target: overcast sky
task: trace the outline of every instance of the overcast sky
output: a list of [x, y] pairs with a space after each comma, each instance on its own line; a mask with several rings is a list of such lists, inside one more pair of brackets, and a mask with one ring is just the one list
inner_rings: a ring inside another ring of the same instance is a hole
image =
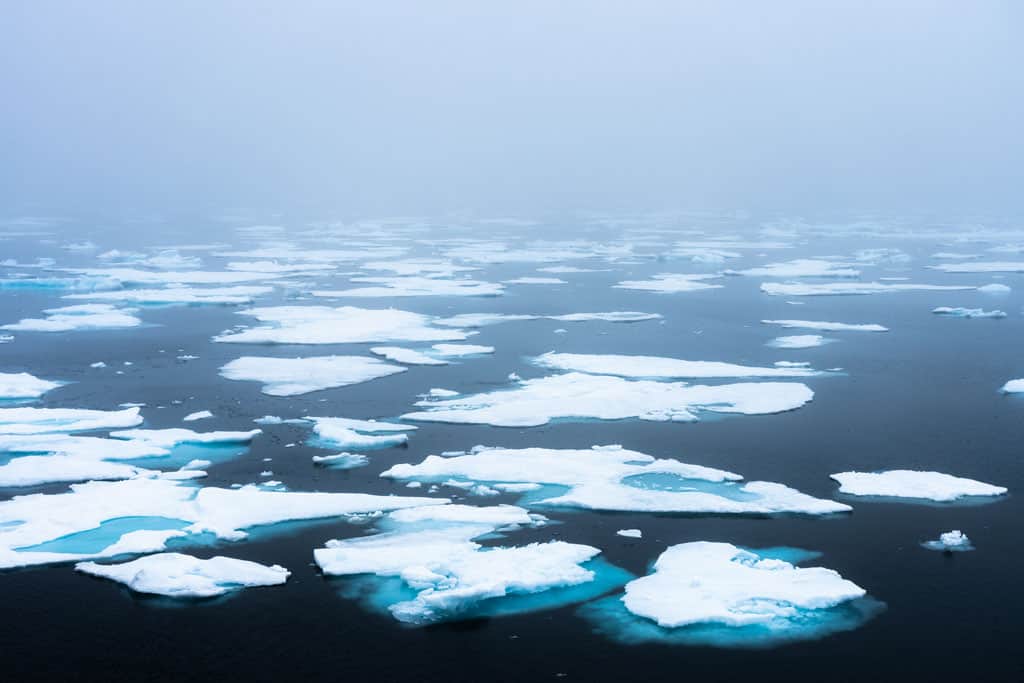
[[354, 215], [406, 214], [464, 209], [516, 215], [585, 209], [631, 210], [713, 207], [804, 213], [822, 210], [1021, 212], [1024, 207], [1024, 3], [1010, 1], [684, 2], [527, 0], [306, 2], [0, 0], [0, 215], [49, 210], [214, 210], [219, 207], [297, 208]]

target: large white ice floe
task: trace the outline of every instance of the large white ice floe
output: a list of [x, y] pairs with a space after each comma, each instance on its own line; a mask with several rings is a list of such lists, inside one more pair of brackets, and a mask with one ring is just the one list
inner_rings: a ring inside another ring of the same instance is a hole
[[865, 295], [891, 293], [910, 291], [949, 291], [978, 289], [974, 286], [918, 284], [912, 283], [890, 283], [845, 281], [828, 283], [762, 283], [760, 287], [761, 291], [767, 294], [777, 296], [816, 296], [839, 295]]
[[822, 321], [790, 320], [792, 319], [778, 320], [771, 320], [763, 319], [761, 324], [775, 325], [787, 328], [808, 329], [823, 331], [854, 331], [877, 332], [887, 332], [888, 328], [878, 324], [856, 324]]
[[288, 570], [278, 565], [264, 565], [254, 562], [220, 556], [204, 559], [180, 553], [160, 553], [117, 564], [99, 564], [95, 562], [80, 562], [74, 567], [77, 571], [118, 582], [137, 592], [177, 598], [209, 598], [250, 587], [279, 585], [285, 583], [290, 574]]
[[2, 329], [39, 332], [61, 332], [94, 329], [118, 329], [138, 326], [142, 321], [134, 315], [137, 309], [119, 308], [109, 304], [81, 304], [44, 310], [47, 318], [25, 318], [16, 323], [4, 325]]
[[922, 545], [926, 549], [946, 552], [964, 552], [974, 550], [974, 547], [968, 537], [959, 530], [952, 530], [941, 534], [938, 540], [925, 541]]
[[691, 274], [663, 273], [646, 280], [627, 280], [617, 283], [614, 287], [624, 289], [647, 291], [662, 293], [676, 293], [698, 291], [722, 287], [723, 285], [705, 282], [719, 276], [708, 274]]
[[364, 298], [381, 297], [457, 296], [500, 296], [505, 289], [502, 284], [469, 279], [449, 279], [413, 276], [400, 276], [398, 277], [357, 277], [350, 280], [354, 283], [366, 283], [368, 286], [339, 290], [312, 290], [311, 294], [318, 297], [333, 298], [360, 297]]
[[260, 429], [256, 429], [245, 431], [224, 431], [198, 432], [184, 428], [169, 428], [165, 429], [136, 429], [112, 431], [109, 435], [115, 439], [122, 439], [145, 443], [164, 448], [172, 448], [180, 444], [232, 444], [249, 443], [257, 436], [262, 433]]
[[662, 319], [662, 314], [628, 311], [613, 311], [609, 312], [577, 313], [545, 316], [539, 315], [523, 314], [479, 313], [460, 314], [446, 318], [436, 319], [434, 323], [445, 327], [474, 328], [509, 322], [545, 319], [567, 322], [586, 322], [595, 321], [625, 323]]
[[244, 304], [251, 303], [255, 297], [270, 293], [274, 288], [267, 286], [242, 286], [215, 288], [201, 288], [176, 285], [171, 287], [156, 289], [126, 289], [65, 295], [64, 299], [87, 299], [97, 301], [159, 305], [184, 304]]
[[253, 317], [267, 325], [224, 333], [213, 338], [218, 342], [278, 344], [330, 344], [398, 341], [419, 342], [456, 341], [465, 339], [467, 334], [460, 329], [432, 327], [430, 316], [392, 309], [365, 309], [346, 306], [335, 308], [323, 306], [281, 306], [246, 309], [239, 313]]
[[1006, 382], [1001, 388], [1001, 392], [1011, 394], [1020, 393], [1024, 393], [1024, 379], [1014, 379]]
[[67, 493], [22, 495], [0, 502], [0, 568], [6, 568], [162, 551], [170, 540], [199, 543], [210, 536], [224, 540], [241, 540], [247, 537], [247, 529], [283, 522], [379, 513], [402, 508], [448, 503], [447, 499], [386, 496], [353, 493], [271, 492], [252, 485], [236, 489], [197, 488], [190, 482], [159, 475], [111, 482], [95, 481], [71, 485]]
[[1004, 318], [1008, 315], [1003, 311], [999, 310], [993, 310], [987, 311], [981, 308], [947, 307], [936, 307], [931, 313], [948, 317], [971, 318], [984, 318], [997, 319]]
[[820, 335], [792, 335], [777, 337], [768, 342], [769, 346], [782, 349], [803, 349], [821, 346], [833, 340], [831, 340]]
[[16, 408], [0, 408], [0, 434], [25, 435], [64, 432], [74, 432], [134, 427], [143, 421], [137, 407], [114, 411], [85, 409], [18, 407]]
[[469, 454], [446, 457], [431, 455], [418, 464], [398, 464], [382, 473], [382, 477], [431, 483], [462, 482], [466, 484], [500, 487], [531, 484], [521, 504], [581, 508], [598, 510], [670, 513], [757, 514], [792, 513], [822, 515], [849, 511], [849, 506], [834, 501], [815, 498], [778, 483], [758, 481], [743, 482], [740, 474], [689, 464], [672, 459], [656, 459], [649, 455], [617, 446], [597, 446], [590, 449], [554, 449], [540, 448], [512, 449], [479, 447]]
[[220, 375], [231, 380], [257, 381], [263, 383], [262, 393], [274, 396], [292, 396], [327, 389], [352, 385], [406, 371], [403, 367], [387, 363], [378, 359], [362, 356], [330, 356], [295, 358], [251, 357], [247, 356], [233, 360], [220, 368]]
[[630, 578], [624, 572], [594, 559], [601, 553], [592, 546], [556, 541], [518, 546], [485, 547], [475, 540], [543, 524], [546, 519], [515, 506], [476, 507], [453, 505], [440, 507], [399, 510], [382, 519], [377, 535], [332, 541], [314, 551], [314, 559], [326, 575], [351, 577], [342, 594], [360, 598], [369, 608], [388, 612], [399, 621], [414, 624], [505, 614], [554, 607], [594, 598]]
[[370, 420], [363, 420], [335, 417], [311, 417], [307, 420], [314, 422], [313, 430], [317, 437], [317, 445], [345, 449], [368, 449], [383, 448], [402, 445], [408, 442], [408, 436], [405, 432], [418, 429], [416, 426]]
[[539, 426], [556, 419], [598, 419], [609, 420], [635, 418], [656, 421], [697, 421], [699, 411], [756, 415], [783, 412], [801, 407], [813, 398], [813, 391], [804, 384], [780, 382], [738, 383], [711, 386], [647, 380], [629, 380], [618, 377], [572, 372], [560, 375], [515, 381], [513, 388], [446, 399], [429, 397], [416, 402], [423, 410], [406, 414], [402, 418], [412, 420], [516, 427]]
[[533, 364], [550, 369], [635, 378], [716, 378], [767, 377], [809, 377], [820, 373], [812, 369], [804, 367], [766, 367], [746, 366], [714, 361], [691, 361], [665, 357], [612, 354], [578, 354], [549, 352], [532, 359]]
[[152, 271], [130, 268], [88, 268], [71, 271], [88, 276], [105, 278], [132, 285], [226, 285], [257, 281], [273, 280], [284, 276], [279, 273], [228, 271], [206, 271], [196, 270], [174, 271]]
[[60, 387], [62, 383], [38, 378], [26, 372], [16, 373], [0, 373], [0, 399], [21, 399], [36, 398], [51, 390]]
[[762, 266], [736, 271], [727, 271], [746, 276], [791, 278], [796, 277], [845, 277], [854, 278], [860, 276], [860, 271], [844, 264], [822, 259], [797, 259], [787, 262], [773, 263]]
[[939, 502], [949, 502], [968, 497], [990, 497], [1003, 495], [1007, 492], [1007, 488], [969, 479], [932, 471], [902, 470], [890, 470], [875, 472], [843, 472], [829, 475], [840, 484], [839, 492], [859, 496], [872, 496], [927, 500]]
[[950, 273], [996, 273], [1000, 272], [1017, 273], [1024, 273], [1024, 262], [996, 262], [972, 261], [971, 262], [953, 263], [945, 263], [927, 266], [932, 269]]

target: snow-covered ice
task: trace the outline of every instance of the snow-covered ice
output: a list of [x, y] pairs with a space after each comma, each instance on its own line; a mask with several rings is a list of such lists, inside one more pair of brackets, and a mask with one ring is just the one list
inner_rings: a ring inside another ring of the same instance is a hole
[[647, 280], [624, 280], [613, 286], [617, 288], [664, 293], [677, 293], [697, 291], [723, 287], [723, 285], [705, 282], [706, 280], [718, 277], [718, 275], [698, 274], [660, 273]]
[[190, 422], [213, 417], [213, 413], [208, 410], [203, 410], [201, 411], [197, 411], [186, 415], [183, 419], [184, 422]]
[[438, 358], [432, 356], [420, 351], [400, 347], [390, 346], [379, 346], [370, 348], [371, 353], [381, 356], [391, 361], [408, 365], [447, 365], [448, 361]]
[[665, 357], [611, 354], [578, 354], [549, 352], [532, 359], [533, 364], [549, 369], [637, 378], [730, 378], [753, 377], [809, 377], [820, 373], [805, 367], [766, 367], [746, 366], [714, 361], [691, 361]]
[[1001, 392], [1006, 393], [1024, 393], [1024, 379], [1014, 379], [1006, 382], [1001, 388]]
[[887, 332], [888, 328], [878, 324], [856, 324], [821, 321], [793, 320], [788, 319], [782, 320], [773, 320], [763, 319], [761, 324], [775, 325], [787, 328], [808, 329], [823, 331], [854, 331], [877, 332]]
[[927, 549], [945, 552], [962, 552], [974, 550], [974, 547], [968, 537], [959, 530], [953, 530], [940, 534], [940, 539], [928, 541], [921, 544]]
[[843, 472], [829, 475], [840, 484], [839, 492], [859, 496], [876, 496], [949, 502], [968, 497], [989, 497], [1002, 495], [1007, 492], [1007, 488], [969, 479], [932, 471], [904, 470], [890, 470], [877, 472]]
[[832, 340], [820, 335], [792, 335], [777, 337], [767, 343], [770, 346], [782, 349], [800, 349], [811, 348], [821, 346]]
[[6, 373], [0, 372], [0, 399], [22, 399], [37, 398], [45, 393], [61, 386], [61, 382], [40, 379], [26, 372], [16, 373]]
[[630, 528], [628, 529], [620, 529], [616, 531], [616, 534], [623, 537], [631, 538], [635, 538], [637, 539], [642, 538], [642, 532], [640, 529]]
[[220, 375], [231, 380], [256, 381], [264, 384], [262, 393], [274, 396], [293, 396], [306, 393], [356, 384], [406, 371], [404, 367], [387, 363], [378, 359], [362, 356], [333, 356], [290, 358], [260, 357], [245, 356], [234, 360], [220, 368]]
[[113, 411], [85, 409], [18, 407], [16, 408], [0, 408], [0, 434], [18, 434], [22, 435], [66, 432], [64, 433], [133, 427], [144, 421], [136, 407]]
[[179, 598], [210, 598], [248, 587], [280, 585], [286, 582], [290, 572], [279, 565], [266, 566], [255, 562], [220, 556], [204, 559], [178, 553], [160, 553], [117, 564], [99, 564], [95, 562], [80, 562], [74, 567], [77, 571], [118, 582], [137, 592]]
[[94, 329], [119, 329], [140, 326], [141, 320], [134, 315], [136, 309], [120, 308], [107, 304], [81, 304], [77, 305], [48, 309], [42, 311], [47, 314], [47, 318], [25, 318], [16, 323], [12, 323], [2, 326], [2, 329], [38, 332], [61, 332]]
[[993, 310], [987, 311], [981, 308], [947, 307], [936, 307], [931, 312], [935, 314], [949, 317], [972, 318], [986, 318], [995, 319], [1004, 318], [1008, 315], [1003, 311], [999, 310]]
[[974, 286], [918, 284], [912, 283], [899, 283], [889, 284], [878, 282], [863, 282], [846, 281], [830, 283], [762, 283], [760, 287], [761, 291], [767, 294], [777, 296], [817, 296], [840, 295], [865, 295], [904, 292], [909, 291], [953, 291], [978, 289]]
[[267, 325], [229, 332], [213, 337], [218, 342], [278, 344], [331, 344], [399, 341], [419, 342], [461, 341], [468, 335], [460, 329], [432, 327], [430, 316], [393, 309], [366, 309], [346, 306], [335, 308], [323, 306], [278, 306], [242, 310], [241, 314], [250, 316]]
[[773, 263], [757, 267], [736, 271], [737, 274], [748, 276], [789, 278], [798, 277], [845, 277], [854, 278], [860, 276], [860, 271], [845, 264], [835, 262], [822, 259], [796, 259], [788, 262]]
[[401, 276], [399, 277], [359, 277], [350, 279], [354, 283], [367, 283], [369, 286], [338, 290], [314, 290], [310, 292], [313, 296], [328, 298], [360, 297], [364, 298], [379, 297], [461, 296], [482, 297], [500, 296], [505, 289], [501, 284], [469, 279], [448, 279], [429, 277]]
[[367, 449], [384, 448], [408, 443], [408, 436], [405, 432], [417, 429], [416, 426], [393, 423], [334, 417], [311, 417], [307, 419], [314, 423], [313, 430], [317, 436], [320, 445], [336, 448]]
[[697, 421], [699, 411], [756, 415], [783, 412], [801, 407], [813, 398], [813, 392], [805, 384], [778, 382], [740, 383], [709, 386], [646, 380], [629, 380], [618, 377], [571, 372], [565, 374], [517, 381], [512, 388], [448, 399], [426, 398], [414, 404], [424, 409], [403, 415], [403, 419], [434, 422], [464, 423], [514, 427], [539, 426], [559, 418], [580, 420], [593, 419], [609, 420], [635, 418], [656, 421]]
[[147, 304], [242, 304], [251, 303], [255, 297], [270, 293], [274, 288], [267, 286], [241, 286], [218, 288], [199, 288], [176, 285], [160, 289], [126, 289], [110, 291], [102, 291], [65, 295], [64, 299], [85, 299], [97, 301], [107, 301], [124, 303]]
[[616, 446], [597, 446], [590, 449], [559, 449], [537, 448], [515, 449], [479, 447], [469, 454], [446, 457], [431, 455], [418, 464], [398, 464], [383, 472], [382, 477], [431, 483], [455, 481], [466, 485], [531, 484], [541, 488], [529, 488], [523, 504], [618, 511], [735, 514], [762, 514], [795, 513], [819, 515], [849, 511], [849, 506], [834, 501], [814, 498], [778, 483], [757, 481], [743, 483], [740, 475], [722, 470], [688, 464], [672, 459], [656, 459], [646, 454]]

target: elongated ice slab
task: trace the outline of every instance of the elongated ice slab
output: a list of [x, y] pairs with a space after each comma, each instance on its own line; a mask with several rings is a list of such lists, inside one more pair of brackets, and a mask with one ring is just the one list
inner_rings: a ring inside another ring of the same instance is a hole
[[72, 271], [89, 276], [116, 280], [125, 284], [140, 285], [225, 285], [256, 281], [273, 280], [283, 276], [279, 273], [255, 272], [225, 272], [194, 270], [174, 271], [152, 271], [130, 268], [89, 268]]
[[249, 443], [262, 432], [258, 429], [246, 431], [224, 431], [198, 432], [183, 428], [169, 428], [167, 429], [137, 429], [113, 431], [109, 433], [112, 438], [130, 440], [144, 443], [163, 448], [171, 448], [179, 444], [189, 443], [194, 444], [230, 444]]
[[1006, 393], [1024, 393], [1024, 379], [1014, 379], [1006, 382], [1001, 388], [1001, 392]]
[[979, 308], [949, 307], [937, 307], [931, 311], [935, 314], [949, 317], [972, 318], [984, 318], [997, 319], [1004, 318], [1008, 315], [1000, 310], [993, 310], [989, 311]]
[[533, 359], [533, 364], [550, 369], [637, 378], [729, 378], [752, 377], [806, 377], [818, 374], [815, 370], [804, 367], [762, 367], [738, 365], [729, 363], [708, 361], [690, 361], [665, 357], [610, 354], [578, 354], [549, 352]]
[[972, 286], [919, 284], [909, 283], [899, 283], [889, 284], [877, 282], [836, 282], [811, 284], [805, 283], [762, 283], [760, 287], [761, 291], [767, 294], [777, 296], [816, 296], [839, 295], [865, 295], [891, 293], [910, 291], [953, 291], [978, 289]]
[[387, 363], [375, 358], [360, 356], [333, 356], [294, 358], [254, 357], [248, 356], [233, 360], [220, 369], [221, 376], [231, 380], [257, 381], [263, 383], [262, 393], [274, 396], [292, 396], [327, 389], [348, 386], [403, 372], [405, 368]]
[[890, 470], [877, 472], [843, 472], [829, 475], [840, 484], [839, 492], [859, 496], [876, 496], [949, 502], [968, 497], [984, 497], [999, 496], [1008, 492], [1005, 487], [997, 486], [971, 479], [958, 477], [939, 472], [910, 470]]
[[732, 514], [772, 514], [781, 513], [826, 514], [848, 511], [850, 506], [830, 500], [818, 499], [777, 483], [756, 481], [743, 483], [740, 474], [689, 464], [671, 459], [656, 459], [649, 455], [615, 446], [603, 446], [580, 450], [535, 448], [511, 449], [480, 447], [470, 454], [447, 457], [431, 455], [418, 464], [398, 464], [382, 473], [381, 477], [430, 483], [454, 481], [475, 484], [502, 486], [530, 484], [522, 504], [618, 511]]
[[677, 293], [697, 291], [723, 287], [722, 285], [705, 282], [706, 280], [718, 277], [717, 275], [699, 274], [684, 274], [662, 273], [654, 276], [647, 280], [624, 280], [613, 286], [617, 288], [664, 293]]
[[854, 331], [877, 332], [887, 332], [888, 328], [878, 324], [855, 324], [821, 321], [791, 320], [761, 320], [762, 324], [776, 325], [787, 328], [809, 329], [823, 331]]
[[321, 306], [280, 306], [248, 309], [240, 312], [269, 325], [224, 333], [213, 338], [218, 342], [279, 344], [332, 344], [401, 341], [422, 342], [457, 341], [465, 339], [468, 334], [458, 329], [432, 327], [430, 316], [392, 309], [366, 309], [345, 306], [336, 308]]
[[63, 383], [41, 379], [25, 372], [19, 373], [0, 373], [0, 399], [19, 399], [36, 398], [51, 390], [60, 387]]
[[945, 263], [927, 266], [932, 269], [950, 273], [988, 273], [999, 272], [1020, 273], [1024, 272], [1024, 262], [996, 262], [972, 261], [971, 262], [953, 263]]
[[831, 340], [820, 335], [793, 335], [791, 336], [783, 336], [775, 338], [768, 343], [769, 346], [782, 349], [801, 349], [817, 347], [823, 345]]
[[432, 356], [420, 351], [400, 347], [390, 346], [379, 346], [370, 348], [371, 353], [382, 356], [388, 360], [408, 365], [447, 365], [448, 361]]
[[89, 329], [118, 329], [139, 326], [142, 321], [133, 315], [137, 309], [120, 308], [107, 304], [82, 304], [45, 310], [47, 318], [25, 318], [16, 323], [4, 325], [2, 329], [39, 332], [62, 332]]
[[218, 288], [202, 288], [179, 286], [173, 286], [161, 289], [127, 289], [66, 295], [64, 299], [87, 299], [97, 301], [112, 301], [124, 303], [149, 304], [244, 304], [251, 303], [255, 297], [271, 292], [274, 288], [267, 286], [241, 286]]
[[820, 259], [797, 259], [787, 262], [774, 263], [734, 272], [738, 274], [748, 276], [789, 278], [796, 277], [845, 277], [854, 278], [860, 276], [860, 271], [841, 263]]
[[76, 571], [118, 582], [137, 592], [179, 598], [209, 598], [250, 587], [279, 585], [285, 583], [290, 574], [288, 570], [278, 565], [264, 565], [254, 562], [220, 556], [204, 559], [178, 553], [160, 553], [118, 564], [100, 564], [93, 562], [81, 562], [75, 565]]
[[403, 419], [516, 427], [539, 426], [556, 419], [596, 419], [609, 420], [633, 418], [657, 421], [696, 421], [698, 411], [757, 415], [783, 412], [801, 407], [813, 398], [813, 392], [805, 384], [772, 382], [727, 384], [711, 386], [646, 380], [629, 380], [618, 377], [571, 372], [566, 374], [518, 381], [509, 389], [445, 399], [429, 397], [416, 402], [423, 410], [406, 414]]
[[630, 311], [612, 311], [610, 312], [576, 313], [546, 316], [526, 314], [477, 313], [461, 314], [446, 318], [436, 319], [434, 323], [441, 326], [463, 328], [475, 328], [507, 322], [547, 319], [565, 322], [582, 322], [597, 321], [623, 323], [639, 322], [660, 319], [664, 316], [659, 314]]
[[137, 407], [114, 411], [83, 409], [18, 407], [20, 408], [0, 408], [0, 434], [19, 434], [23, 435], [59, 432], [74, 432], [132, 427], [143, 422]]
[[331, 298], [360, 297], [364, 298], [379, 297], [462, 296], [499, 296], [505, 291], [502, 284], [469, 279], [447, 279], [431, 277], [401, 276], [399, 277], [359, 277], [350, 279], [354, 283], [366, 283], [370, 286], [352, 288], [341, 290], [313, 290], [311, 294], [318, 297]]

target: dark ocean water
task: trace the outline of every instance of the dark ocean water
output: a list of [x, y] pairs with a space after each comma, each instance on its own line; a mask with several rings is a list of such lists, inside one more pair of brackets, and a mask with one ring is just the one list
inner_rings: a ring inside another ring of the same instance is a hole
[[[112, 409], [122, 402], [143, 402], [147, 428], [176, 427], [187, 413], [209, 408], [217, 418], [187, 425], [196, 429], [249, 429], [260, 415], [389, 418], [408, 411], [417, 395], [437, 386], [472, 393], [507, 386], [510, 371], [527, 378], [547, 374], [524, 359], [548, 351], [643, 354], [760, 365], [780, 360], [809, 360], [816, 369], [842, 367], [842, 373], [803, 380], [816, 392], [811, 404], [779, 415], [709, 417], [693, 424], [636, 421], [561, 423], [527, 429], [421, 423], [407, 446], [371, 452], [369, 466], [341, 472], [312, 466], [308, 427], [271, 424], [243, 455], [212, 466], [203, 486], [254, 482], [269, 456], [275, 478], [292, 490], [410, 493], [403, 485], [377, 476], [393, 464], [475, 445], [585, 448], [595, 444], [619, 444], [645, 453], [738, 472], [746, 478], [781, 482], [804, 492], [853, 504], [853, 513], [826, 518], [684, 516], [543, 510], [557, 525], [516, 533], [515, 543], [554, 538], [600, 547], [607, 561], [640, 576], [668, 545], [698, 540], [722, 541], [753, 548], [792, 546], [822, 553], [812, 564], [831, 568], [863, 587], [886, 608], [855, 630], [773, 648], [724, 648], [662, 644], [626, 645], [597, 632], [576, 605], [539, 612], [411, 629], [342, 596], [343, 579], [328, 579], [312, 564], [312, 550], [328, 540], [365, 534], [367, 527], [331, 520], [289, 526], [284, 532], [187, 550], [203, 557], [216, 553], [288, 567], [293, 575], [285, 586], [248, 590], [214, 601], [169, 604], [57, 565], [0, 573], [0, 666], [5, 680], [348, 680], [415, 681], [634, 680], [1020, 680], [1024, 674], [1020, 619], [1024, 601], [1020, 580], [1024, 423], [1024, 399], [998, 393], [1004, 381], [1024, 375], [1020, 276], [1004, 277], [1014, 292], [996, 297], [969, 291], [803, 298], [799, 307], [757, 291], [764, 278], [726, 277], [723, 289], [664, 295], [610, 288], [615, 282], [662, 272], [700, 272], [724, 267], [665, 261], [607, 265], [595, 260], [585, 263], [613, 271], [559, 275], [570, 285], [513, 286], [499, 298], [360, 299], [345, 303], [370, 308], [389, 306], [434, 315], [484, 311], [541, 314], [625, 310], [661, 313], [665, 321], [628, 324], [534, 320], [483, 327], [471, 343], [494, 345], [496, 353], [442, 367], [421, 367], [359, 385], [285, 398], [262, 395], [259, 383], [222, 380], [216, 369], [240, 355], [296, 356], [362, 352], [371, 345], [261, 346], [210, 343], [211, 336], [246, 319], [232, 307], [165, 307], [143, 309], [144, 327], [127, 330], [27, 333], [0, 347], [0, 369], [71, 381], [34, 405]], [[829, 473], [884, 468], [931, 469], [1007, 486], [1011, 494], [983, 505], [927, 505], [838, 497]], [[933, 251], [952, 250], [933, 241], [843, 237], [746, 257], [727, 268], [895, 245], [914, 256], [911, 262], [867, 267], [864, 279], [905, 275], [915, 282], [985, 284], [991, 275], [951, 275], [923, 269]], [[884, 324], [889, 333], [822, 333], [839, 341], [816, 348], [784, 352], [764, 345], [776, 335], [805, 333], [758, 324], [763, 317]], [[0, 322], [10, 322], [61, 304], [59, 292], [0, 292]], [[918, 544], [954, 527], [966, 531], [978, 550], [949, 556], [925, 550]], [[1003, 320], [953, 320], [930, 314], [935, 306], [999, 307], [1010, 315]], [[0, 243], [5, 259], [46, 252], [65, 262], [93, 262], [20, 238]], [[504, 264], [472, 275], [490, 281], [533, 275], [538, 264]], [[0, 490], [0, 497], [65, 489], [54, 486]], [[516, 495], [461, 501], [480, 504], [515, 503]], [[642, 540], [616, 537], [617, 528], [642, 528]], [[87, 366], [102, 359], [111, 367], [101, 372]]]

